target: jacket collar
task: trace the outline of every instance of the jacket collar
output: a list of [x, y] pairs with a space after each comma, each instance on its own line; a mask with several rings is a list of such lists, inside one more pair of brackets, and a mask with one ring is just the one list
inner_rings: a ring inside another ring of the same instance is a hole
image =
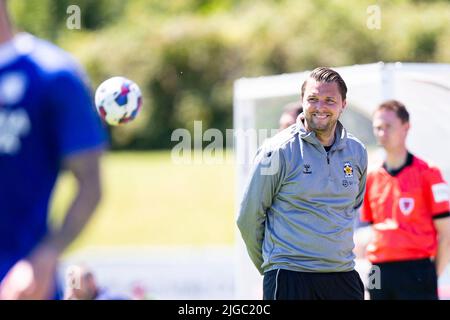
[[[307, 131], [304, 125], [305, 118], [303, 112], [297, 119], [296, 125], [296, 129], [299, 133], [300, 138], [312, 144], [321, 145], [320, 141], [317, 138], [315, 132], [311, 131]], [[340, 150], [345, 148], [347, 140], [347, 132], [340, 121], [338, 120], [336, 125], [335, 136], [335, 140], [333, 144], [332, 149]]]

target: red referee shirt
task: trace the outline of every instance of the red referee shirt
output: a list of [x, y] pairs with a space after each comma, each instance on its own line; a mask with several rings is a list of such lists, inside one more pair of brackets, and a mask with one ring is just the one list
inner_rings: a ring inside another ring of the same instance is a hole
[[408, 153], [407, 163], [400, 169], [394, 172], [388, 172], [384, 166], [368, 174], [365, 197], [362, 209], [362, 220], [373, 224], [374, 238], [367, 248], [368, 258], [372, 263], [419, 259], [435, 256], [437, 247], [436, 230], [432, 219], [449, 216], [449, 187], [443, 179], [439, 169], [430, 166], [424, 161]]

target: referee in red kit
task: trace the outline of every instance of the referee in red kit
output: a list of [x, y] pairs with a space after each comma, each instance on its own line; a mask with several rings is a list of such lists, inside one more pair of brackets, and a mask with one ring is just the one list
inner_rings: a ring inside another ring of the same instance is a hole
[[442, 178], [440, 170], [409, 152], [405, 143], [410, 126], [408, 112], [403, 104], [392, 99], [380, 105], [374, 114], [373, 121], [374, 133], [379, 143], [386, 152], [386, 159], [382, 166], [368, 174], [365, 197], [362, 209], [362, 220], [371, 223], [373, 233], [371, 242], [368, 244], [366, 254], [371, 263], [380, 268], [381, 288], [369, 288], [370, 298], [374, 300], [401, 299], [438, 299], [437, 279], [443, 272], [450, 258], [449, 186]]

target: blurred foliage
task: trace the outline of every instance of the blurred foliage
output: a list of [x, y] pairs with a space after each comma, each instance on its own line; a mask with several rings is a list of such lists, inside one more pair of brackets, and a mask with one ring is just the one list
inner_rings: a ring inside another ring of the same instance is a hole
[[[310, 70], [320, 65], [335, 66], [370, 63], [379, 61], [432, 62], [450, 63], [450, 1], [382, 0], [375, 2], [381, 10], [381, 30], [367, 28], [368, 7], [375, 4], [373, 0], [177, 0], [166, 1], [152, 0], [8, 0], [17, 27], [55, 42], [74, 54], [85, 66], [95, 87], [105, 79], [115, 75], [123, 75], [137, 82], [144, 93], [144, 106], [142, 114], [135, 122], [122, 127], [110, 129], [113, 149], [144, 149], [167, 148], [176, 144], [169, 139], [174, 129], [182, 127], [192, 131], [195, 119], [203, 121], [203, 129], [213, 127], [222, 130], [232, 127], [232, 104], [233, 82], [239, 78]], [[70, 30], [65, 27], [68, 16], [67, 9], [68, 5], [78, 5], [81, 10], [82, 30]]]

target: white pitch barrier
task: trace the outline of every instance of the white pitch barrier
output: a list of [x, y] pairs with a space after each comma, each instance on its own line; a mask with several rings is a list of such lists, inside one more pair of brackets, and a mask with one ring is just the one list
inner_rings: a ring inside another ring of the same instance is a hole
[[65, 257], [61, 263], [59, 271], [61, 283], [66, 284], [65, 276], [69, 267], [81, 265], [88, 267], [93, 273], [100, 287], [104, 287], [113, 293], [131, 296], [137, 288], [145, 292], [146, 299], [177, 300], [224, 300], [234, 299], [233, 276], [235, 261], [233, 246], [187, 247], [134, 247], [130, 248], [102, 247], [88, 248]]

